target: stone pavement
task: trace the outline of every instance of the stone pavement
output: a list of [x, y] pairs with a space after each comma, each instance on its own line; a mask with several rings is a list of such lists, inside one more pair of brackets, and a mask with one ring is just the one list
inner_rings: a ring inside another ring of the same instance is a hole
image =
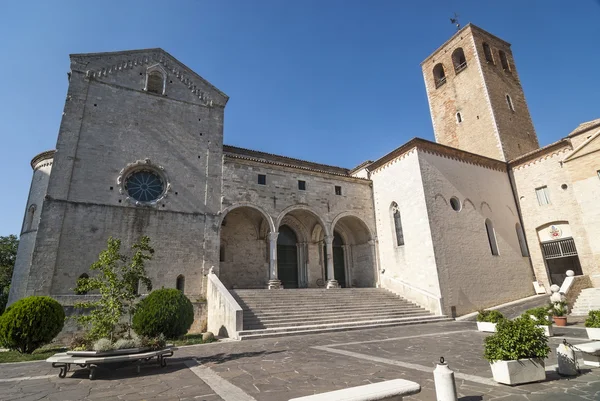
[[[497, 400], [600, 400], [600, 369], [581, 366], [583, 374], [573, 379], [562, 378], [552, 371], [557, 359], [553, 353], [547, 361], [547, 381], [513, 387], [493, 383], [489, 364], [481, 357], [483, 340], [487, 334], [477, 332], [473, 322], [445, 322], [441, 323], [353, 331], [306, 336], [275, 338], [240, 342], [226, 341], [210, 344], [180, 348], [164, 370], [154, 365], [144, 366], [138, 376], [133, 367], [123, 368], [113, 372], [99, 371], [97, 381], [88, 381], [85, 370], [76, 370], [64, 379], [57, 378], [58, 369], [53, 369], [45, 362], [36, 362], [0, 365], [0, 400], [131, 400], [284, 401], [295, 397], [386, 380], [401, 378], [418, 382], [422, 387], [422, 392], [406, 400], [435, 401], [435, 396], [432, 372], [440, 356], [444, 356], [455, 373], [460, 401]], [[577, 328], [554, 328], [559, 336], [551, 339], [550, 344], [553, 352], [564, 337], [574, 344], [587, 341], [585, 331]], [[29, 380], [18, 379], [26, 376], [42, 377]]]

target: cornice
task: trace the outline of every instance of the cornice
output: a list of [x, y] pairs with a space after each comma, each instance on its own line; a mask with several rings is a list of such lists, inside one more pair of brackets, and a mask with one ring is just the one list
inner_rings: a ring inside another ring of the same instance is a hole
[[527, 153], [519, 157], [508, 162], [509, 168], [514, 170], [522, 168], [552, 156], [572, 149], [572, 144], [568, 138], [563, 138], [563, 139]]
[[54, 150], [49, 150], [40, 153], [33, 158], [30, 163], [31, 166], [33, 170], [35, 170], [37, 165], [41, 162], [45, 160], [52, 160], [56, 151]]

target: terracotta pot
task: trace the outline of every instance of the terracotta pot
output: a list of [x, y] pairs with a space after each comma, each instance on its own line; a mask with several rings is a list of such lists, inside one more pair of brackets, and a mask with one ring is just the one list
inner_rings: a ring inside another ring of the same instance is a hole
[[567, 317], [565, 316], [553, 316], [553, 320], [556, 325], [560, 327], [562, 327], [566, 326], [567, 322]]

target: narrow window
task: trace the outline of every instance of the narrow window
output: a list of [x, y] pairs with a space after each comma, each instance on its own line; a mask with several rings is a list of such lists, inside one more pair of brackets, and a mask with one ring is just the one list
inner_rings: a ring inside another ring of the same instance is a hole
[[484, 41], [483, 45], [483, 49], [486, 62], [493, 64], [494, 64], [494, 62], [492, 52], [490, 46], [486, 43]]
[[298, 180], [298, 189], [301, 190], [306, 190], [306, 182], [303, 180]]
[[342, 190], [341, 186], [335, 186], [335, 194], [338, 195], [342, 195]]
[[444, 84], [446, 81], [445, 73], [443, 65], [440, 63], [434, 67], [433, 72], [434, 80], [436, 88], [437, 88]]
[[391, 208], [393, 220], [396, 239], [397, 246], [402, 246], [405, 244], [404, 239], [403, 231], [400, 212], [397, 204], [394, 201]]
[[600, 169], [599, 171], [598, 169], [597, 174], [600, 180]]
[[520, 224], [516, 222], [515, 228], [521, 251], [523, 257], [527, 257], [530, 255], [529, 254], [526, 243], [524, 233]]
[[185, 279], [184, 275], [179, 275], [176, 280], [176, 289], [182, 292], [184, 292], [185, 284]]
[[462, 117], [460, 112], [458, 112], [457, 111], [456, 116], [457, 123], [461, 123], [462, 121]]
[[511, 98], [510, 95], [507, 94], [506, 97], [506, 99], [509, 109], [514, 112], [515, 111], [513, 103]]
[[163, 74], [157, 71], [153, 71], [148, 74], [147, 81], [147, 86], [146, 90], [149, 92], [159, 94], [161, 95], [164, 94], [164, 79]]
[[551, 204], [551, 202], [549, 196], [549, 192], [547, 186], [543, 186], [535, 189], [538, 202], [540, 206]]
[[[79, 282], [79, 280], [84, 279], [85, 279], [89, 278], [88, 274], [84, 273], [80, 275], [77, 281]], [[82, 290], [80, 291], [75, 291], [76, 295], [83, 295], [87, 294], [87, 291]]]
[[219, 251], [219, 258], [220, 262], [225, 262], [225, 248], [223, 244], [221, 244]]
[[266, 185], [266, 175], [262, 174], [258, 174], [258, 184], [261, 185]]
[[509, 64], [505, 52], [501, 50], [498, 51], [501, 63], [502, 68], [506, 71], [510, 71]]
[[464, 52], [462, 48], [457, 48], [452, 54], [452, 59], [455, 72], [455, 73], [459, 73], [467, 67], [466, 56], [465, 58]]
[[25, 227], [24, 231], [29, 231], [31, 230], [33, 226], [33, 222], [36, 208], [36, 205], [32, 204], [28, 209], [26, 217]]
[[490, 248], [492, 255], [498, 255], [498, 248], [494, 229], [493, 224], [490, 219], [486, 219], [485, 224], [488, 239]]

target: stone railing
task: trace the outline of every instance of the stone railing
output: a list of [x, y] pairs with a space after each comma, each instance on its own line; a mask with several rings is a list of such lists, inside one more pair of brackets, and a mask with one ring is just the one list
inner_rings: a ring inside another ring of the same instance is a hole
[[573, 270], [567, 270], [567, 276], [560, 288], [559, 292], [565, 296], [567, 304], [571, 311], [577, 298], [583, 289], [589, 288], [593, 287], [590, 277], [586, 275], [575, 276]]
[[390, 277], [386, 277], [382, 275], [381, 278], [382, 287], [391, 291], [398, 295], [403, 297], [412, 302], [414, 302], [425, 308], [436, 315], [440, 316], [443, 315], [442, 299], [441, 297], [422, 289], [413, 286], [399, 279]]
[[243, 331], [243, 310], [237, 302], [214, 273], [210, 272], [207, 277], [207, 329], [217, 335], [223, 337], [229, 337], [234, 339], [238, 339], [238, 332]]
[[401, 401], [404, 396], [408, 396], [419, 393], [421, 389], [418, 383], [402, 379], [396, 379], [387, 381], [359, 386], [318, 394], [292, 399], [288, 401], [377, 401], [375, 400]]

